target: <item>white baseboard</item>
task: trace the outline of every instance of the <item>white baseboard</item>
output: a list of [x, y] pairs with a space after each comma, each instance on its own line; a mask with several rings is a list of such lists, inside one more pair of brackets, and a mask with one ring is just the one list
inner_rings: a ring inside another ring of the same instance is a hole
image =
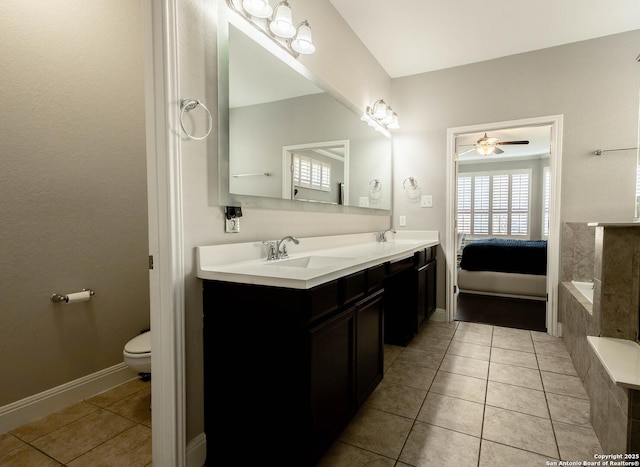
[[186, 467], [201, 467], [205, 465], [206, 457], [206, 438], [205, 433], [201, 433], [195, 437], [187, 443], [186, 456]]
[[447, 320], [447, 314], [445, 309], [437, 308], [436, 309], [432, 314], [429, 320], [439, 322], [446, 322]]
[[113, 366], [23, 399], [0, 407], [0, 433], [4, 433], [25, 424], [44, 417], [50, 414], [137, 377], [137, 373], [130, 368], [123, 362]]

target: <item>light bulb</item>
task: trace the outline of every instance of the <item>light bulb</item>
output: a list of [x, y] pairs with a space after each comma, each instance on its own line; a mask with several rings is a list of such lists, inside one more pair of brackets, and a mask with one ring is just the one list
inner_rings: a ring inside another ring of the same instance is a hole
[[382, 118], [381, 123], [385, 124], [386, 125], [390, 124], [393, 120], [393, 117], [394, 113], [391, 107], [387, 107], [385, 116]]
[[390, 129], [400, 129], [398, 116], [396, 112], [393, 112], [393, 117], [391, 121], [387, 126]]
[[386, 117], [387, 113], [387, 107], [384, 101], [383, 100], [379, 100], [374, 104], [373, 113], [374, 118], [381, 120]]
[[311, 30], [308, 21], [304, 20], [298, 27], [296, 36], [294, 40], [292, 41], [291, 46], [293, 50], [301, 54], [311, 54], [315, 52], [315, 47], [312, 40]]
[[295, 36], [296, 30], [292, 23], [292, 12], [290, 7], [286, 0], [276, 5], [273, 19], [269, 24], [270, 31], [275, 35], [282, 38], [291, 38]]
[[242, 5], [245, 11], [251, 15], [258, 18], [267, 18], [271, 16], [273, 12], [273, 10], [268, 1], [269, 0], [243, 0]]

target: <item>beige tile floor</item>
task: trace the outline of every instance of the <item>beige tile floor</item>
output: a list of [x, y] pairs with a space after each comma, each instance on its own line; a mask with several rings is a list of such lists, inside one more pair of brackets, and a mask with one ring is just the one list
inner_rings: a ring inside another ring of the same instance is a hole
[[[318, 467], [405, 466], [545, 466], [547, 461], [560, 460], [570, 461], [593, 460], [593, 455], [602, 451], [589, 420], [589, 400], [562, 341], [542, 333], [465, 322], [441, 323], [429, 322], [407, 347], [385, 346], [385, 377], [376, 390], [319, 463]], [[39, 420], [0, 435], [0, 466], [143, 467], [151, 465], [150, 383], [134, 380]]]
[[135, 379], [41, 419], [0, 435], [0, 467], [41, 467], [58, 466], [81, 467], [85, 466], [98, 467], [141, 467], [150, 466], [152, 457], [151, 442], [151, 416], [150, 405], [151, 383]]
[[383, 380], [319, 463], [317, 467], [397, 466], [445, 466], [470, 467], [545, 466], [547, 461], [594, 461], [593, 454], [602, 452], [590, 422], [588, 397], [562, 341], [543, 333], [465, 322], [441, 323], [429, 322], [407, 347], [385, 346], [385, 374]]

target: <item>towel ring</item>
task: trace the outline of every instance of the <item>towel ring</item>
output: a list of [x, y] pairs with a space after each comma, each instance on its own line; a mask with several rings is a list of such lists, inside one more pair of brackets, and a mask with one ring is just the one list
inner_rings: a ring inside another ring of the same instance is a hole
[[[210, 112], [204, 104], [198, 100], [190, 99], [182, 99], [181, 102], [180, 125], [183, 131], [189, 139], [196, 140], [201, 140], [205, 139], [209, 135], [212, 130], [213, 126], [213, 120]], [[198, 137], [191, 134], [184, 128], [183, 118], [186, 112], [189, 112], [194, 109], [199, 106], [200, 106], [206, 111], [208, 119], [208, 128], [205, 135]]]
[[408, 198], [414, 200], [418, 198], [422, 194], [417, 180], [413, 177], [409, 177], [403, 181], [403, 187], [405, 191]]

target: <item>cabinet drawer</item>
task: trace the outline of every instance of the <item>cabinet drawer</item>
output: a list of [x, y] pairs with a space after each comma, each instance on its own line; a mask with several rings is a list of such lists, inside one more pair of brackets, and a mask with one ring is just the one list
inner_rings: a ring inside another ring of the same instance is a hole
[[337, 280], [336, 280], [320, 285], [310, 290], [308, 294], [309, 304], [311, 312], [311, 320], [314, 320], [337, 310], [340, 306], [339, 285]]
[[382, 288], [384, 285], [384, 281], [386, 274], [386, 264], [380, 264], [382, 265], [372, 267], [368, 270], [367, 287], [367, 291], [370, 292]]
[[430, 247], [415, 252], [414, 257], [416, 266], [419, 268], [436, 259], [436, 246]]
[[345, 277], [341, 279], [343, 291], [343, 302], [346, 304], [363, 297], [366, 291], [366, 270], [363, 270]]
[[426, 248], [425, 252], [426, 256], [426, 262], [430, 262], [436, 259], [436, 255], [437, 247], [433, 246], [431, 247]]
[[387, 274], [392, 275], [406, 269], [414, 266], [414, 255], [406, 258], [395, 261], [388, 263], [387, 268]]

